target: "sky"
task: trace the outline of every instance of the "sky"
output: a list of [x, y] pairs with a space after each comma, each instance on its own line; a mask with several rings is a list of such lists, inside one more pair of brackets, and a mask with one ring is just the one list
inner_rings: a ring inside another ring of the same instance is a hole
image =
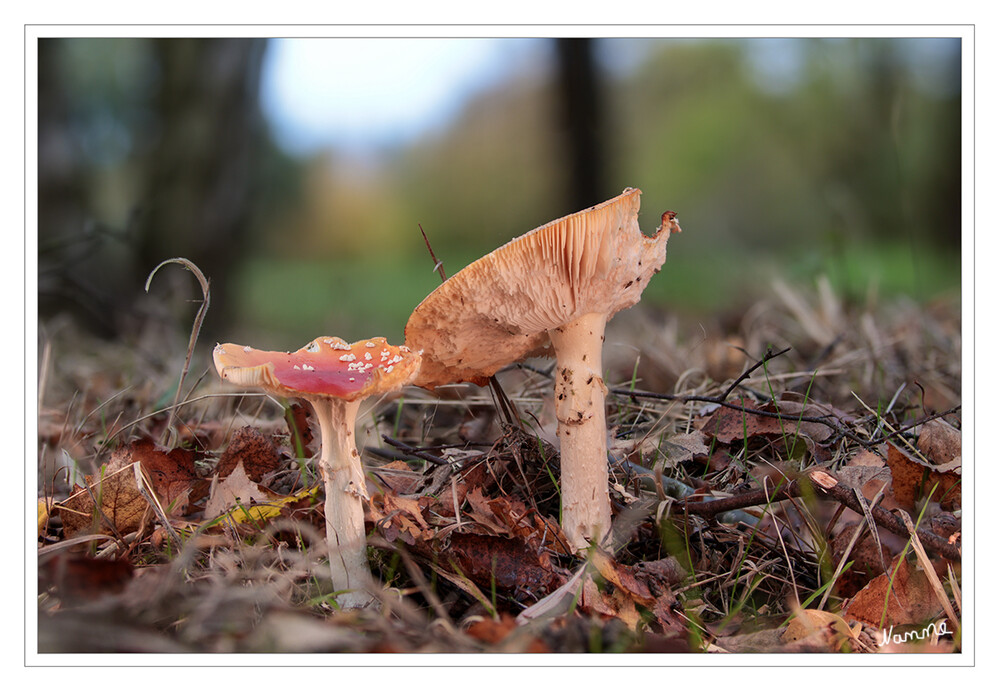
[[341, 38], [337, 39], [277, 39], [270, 42], [263, 67], [261, 101], [279, 144], [291, 154], [305, 154], [328, 144], [342, 150], [361, 150], [399, 143], [449, 120], [470, 97], [503, 79], [537, 53], [540, 44], [530, 39], [387, 39]]

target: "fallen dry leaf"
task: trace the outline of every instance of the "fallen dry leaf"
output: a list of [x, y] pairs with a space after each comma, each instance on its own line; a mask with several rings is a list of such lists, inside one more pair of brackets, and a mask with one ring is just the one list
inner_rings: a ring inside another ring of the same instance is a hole
[[702, 431], [696, 430], [694, 432], [674, 435], [664, 441], [663, 448], [666, 452], [671, 465], [683, 463], [693, 460], [694, 456], [707, 456], [710, 452], [706, 442], [706, 436]]
[[822, 642], [822, 647], [831, 652], [837, 652], [852, 649], [861, 628], [860, 624], [850, 627], [842, 617], [835, 613], [813, 609], [805, 609], [797, 611], [782, 635], [782, 640], [787, 643], [805, 640]]
[[916, 502], [928, 497], [932, 491], [932, 499], [939, 502], [945, 510], [951, 511], [961, 507], [960, 468], [944, 470], [928, 464], [891, 442], [887, 443], [887, 464], [891, 471], [893, 496], [901, 507], [911, 511], [915, 509]]
[[481, 587], [489, 589], [493, 588], [521, 596], [528, 595], [534, 600], [560, 587], [565, 581], [565, 577], [555, 569], [547, 552], [533, 550], [522, 539], [460, 533], [451, 533], [448, 548], [440, 555], [457, 570]]
[[187, 511], [189, 494], [198, 477], [194, 462], [196, 454], [189, 450], [178, 448], [168, 450], [147, 439], [141, 439], [115, 450], [108, 464], [109, 471], [125, 467], [135, 462], [139, 463], [151, 482], [153, 490], [171, 515], [183, 515]]
[[268, 497], [256, 482], [250, 480], [240, 461], [231, 473], [225, 478], [220, 481], [217, 477], [213, 480], [210, 495], [205, 510], [206, 519], [211, 520], [225, 513], [236, 506], [248, 507], [256, 503], [264, 503], [268, 501]]
[[[845, 570], [836, 581], [837, 594], [843, 597], [852, 597], [877, 576], [884, 573], [893, 556], [890, 550], [884, 544], [880, 545], [865, 527], [864, 532], [854, 545], [847, 559], [853, 562], [851, 567]], [[839, 564], [857, 527], [857, 524], [845, 524], [830, 544], [833, 564]]]
[[[872, 501], [884, 485], [891, 482], [891, 474], [883, 459], [877, 454], [868, 450], [862, 450], [849, 459], [846, 464], [838, 469], [837, 476], [842, 482], [853, 488], [859, 489], [867, 501]], [[894, 504], [888, 505], [883, 498], [881, 505], [883, 508], [889, 509], [894, 508]]]
[[[138, 490], [135, 476], [134, 463], [109, 473], [98, 479], [86, 475], [87, 488], [80, 488], [64, 502], [56, 504], [67, 537], [90, 533], [123, 535], [138, 530], [148, 505]], [[97, 497], [100, 513], [96, 509], [93, 497]], [[106, 519], [101, 521], [101, 514]]]
[[517, 635], [519, 631], [516, 619], [507, 613], [503, 613], [498, 620], [489, 618], [481, 618], [471, 623], [466, 630], [466, 634], [477, 640], [493, 645], [502, 645], [503, 652], [518, 653], [547, 653], [552, 652], [543, 642], [533, 636], [523, 636]]
[[940, 418], [926, 422], [921, 428], [917, 443], [917, 447], [930, 462], [938, 466], [945, 466], [952, 463], [961, 457], [961, 432]]
[[586, 603], [585, 597], [588, 593], [595, 612], [606, 615], [609, 611], [633, 628], [639, 623], [644, 623], [644, 618], [639, 616], [636, 606], [652, 612], [657, 631], [663, 633], [684, 631], [684, 627], [674, 610], [677, 600], [662, 576], [669, 578], [671, 574], [664, 574], [664, 569], [668, 571], [669, 567], [665, 565], [648, 567], [649, 561], [643, 569], [620, 564], [603, 552], [597, 549], [592, 556], [592, 562], [601, 577], [614, 586], [610, 593], [584, 588], [584, 607]]
[[265, 474], [278, 469], [280, 465], [280, 457], [274, 446], [268, 438], [258, 430], [250, 426], [246, 426], [234, 432], [225, 450], [220, 456], [216, 469], [216, 474], [221, 478], [225, 478], [236, 468], [237, 464], [242, 463], [246, 475], [255, 482], [259, 483]]
[[897, 558], [890, 567], [889, 575], [882, 574], [876, 577], [851, 600], [843, 616], [880, 628], [913, 624], [920, 625], [939, 616], [943, 610], [934, 596], [928, 580], [924, 573], [903, 558], [896, 572]]

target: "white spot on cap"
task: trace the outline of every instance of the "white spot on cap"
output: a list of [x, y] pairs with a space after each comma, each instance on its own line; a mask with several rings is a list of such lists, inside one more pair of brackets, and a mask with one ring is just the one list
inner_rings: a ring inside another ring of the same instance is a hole
[[244, 352], [251, 352], [252, 350], [252, 349], [249, 345], [243, 347]]
[[320, 348], [319, 344], [313, 340], [305, 349], [306, 351], [311, 353], [315, 353], [319, 352]]
[[352, 352], [339, 356], [339, 360], [345, 362], [351, 362], [356, 360], [356, 356]]
[[314, 367], [307, 364], [304, 364], [302, 367], [303, 370], [308, 371], [314, 371]]
[[365, 347], [369, 348], [373, 348], [377, 346], [376, 345], [374, 342], [369, 341], [365, 343]]
[[297, 370], [301, 370], [301, 368], [298, 364], [294, 365], [294, 369]]
[[340, 341], [333, 341], [331, 345], [333, 349], [338, 350], [350, 350], [350, 347], [346, 344]]
[[372, 360], [372, 356], [369, 352], [365, 352], [364, 354], [365, 360], [369, 361]]

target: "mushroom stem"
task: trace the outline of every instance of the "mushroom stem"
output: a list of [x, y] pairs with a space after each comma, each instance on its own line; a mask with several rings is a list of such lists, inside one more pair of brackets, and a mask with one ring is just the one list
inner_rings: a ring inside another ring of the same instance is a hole
[[363, 470], [354, 439], [354, 427], [360, 401], [349, 401], [328, 397], [310, 399], [320, 423], [322, 448], [319, 466], [325, 487], [325, 516], [331, 575], [337, 602], [342, 608], [357, 608], [367, 606], [374, 598], [365, 590], [371, 581], [367, 563], [363, 502], [368, 498]]
[[611, 524], [610, 498], [608, 488], [607, 444], [604, 400], [607, 390], [602, 377], [602, 352], [606, 314], [591, 312], [565, 325], [548, 331], [557, 359], [554, 395], [560, 445], [562, 518], [561, 524], [571, 547], [577, 551], [585, 549], [589, 543], [604, 544]]

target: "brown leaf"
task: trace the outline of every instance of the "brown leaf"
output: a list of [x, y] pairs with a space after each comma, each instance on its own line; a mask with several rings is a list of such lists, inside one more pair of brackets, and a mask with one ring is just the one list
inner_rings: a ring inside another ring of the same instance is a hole
[[807, 609], [797, 611], [782, 636], [782, 640], [787, 643], [791, 643], [807, 639], [818, 644], [821, 648], [833, 652], [838, 652], [844, 650], [850, 650], [861, 628], [858, 623], [852, 630], [841, 616], [834, 613], [821, 610]]
[[592, 562], [602, 577], [614, 586], [613, 593], [605, 595], [596, 611], [604, 614], [608, 608], [615, 610], [615, 616], [634, 628], [639, 622], [636, 604], [654, 613], [656, 623], [661, 632], [666, 633], [683, 631], [684, 627], [673, 610], [677, 600], [660, 575], [662, 570], [648, 566], [655, 563], [649, 561], [643, 569], [620, 564], [603, 552], [598, 550], [593, 553]]
[[[63, 502], [56, 505], [62, 519], [66, 536], [71, 537], [78, 534], [96, 533], [113, 535], [112, 527], [120, 536], [132, 532], [139, 528], [148, 505], [138, 490], [133, 465], [128, 465], [95, 480], [93, 476], [85, 476], [88, 487], [80, 489]], [[96, 511], [93, 497], [97, 498], [100, 514]], [[106, 520], [100, 520], [101, 513]]]
[[[856, 454], [843, 466], [836, 472], [840, 481], [853, 488], [858, 488], [868, 501], [873, 500], [884, 484], [891, 482], [891, 474], [884, 461], [880, 456], [871, 451], [863, 450]], [[882, 507], [888, 509], [892, 508], [882, 500]]]
[[268, 438], [256, 429], [250, 426], [246, 426], [236, 431], [232, 436], [229, 443], [219, 459], [216, 469], [216, 474], [221, 478], [227, 477], [235, 468], [238, 463], [242, 462], [245, 473], [252, 480], [258, 483], [262, 481], [264, 475], [278, 469], [280, 465], [280, 457], [274, 446]]
[[475, 487], [467, 493], [465, 498], [468, 504], [468, 508], [464, 516], [494, 534], [501, 535], [508, 533], [508, 527], [502, 520], [497, 517], [489, 500], [483, 494], [481, 488]]
[[[867, 529], [855, 543], [847, 560], [853, 562], [852, 566], [841, 574], [836, 583], [837, 594], [843, 597], [852, 597], [878, 575], [883, 574], [892, 558], [891, 552], [884, 544], [880, 546]], [[839, 564], [856, 529], [856, 524], [846, 524], [831, 542], [833, 564]]]
[[387, 541], [392, 542], [401, 536], [407, 544], [414, 545], [417, 540], [426, 541], [433, 539], [433, 533], [423, 515], [423, 511], [430, 499], [422, 497], [418, 499], [406, 497], [400, 497], [389, 491], [373, 495], [370, 501], [365, 503], [366, 522], [373, 523]]
[[[694, 456], [706, 456], [711, 452], [706, 443], [705, 434], [701, 431], [695, 430], [694, 432], [675, 435], [666, 440], [664, 445], [671, 464], [684, 463], [693, 460]], [[649, 441], [653, 441], [650, 436]]]
[[617, 563], [601, 551], [596, 551], [592, 560], [602, 577], [614, 584], [617, 588], [626, 591], [629, 596], [643, 604], [647, 604], [654, 599], [647, 585], [635, 578], [629, 567]]
[[[800, 416], [813, 414], [824, 415], [823, 411], [806, 407], [794, 401], [779, 401], [779, 408], [771, 404], [758, 408], [747, 402], [742, 405], [743, 410], [719, 406], [701, 428], [702, 432], [713, 437], [719, 442], [726, 444], [762, 436], [771, 439], [786, 439], [790, 441], [800, 437], [814, 454], [817, 444], [828, 439], [832, 432], [828, 426], [819, 423], [800, 421]], [[771, 415], [780, 412], [780, 418]], [[752, 411], [759, 411], [768, 415], [758, 414]]]
[[440, 555], [449, 561], [451, 565], [479, 586], [485, 588], [496, 588], [503, 591], [539, 598], [561, 586], [566, 578], [556, 571], [547, 552], [533, 550], [521, 539], [496, 536], [452, 533], [449, 548]]
[[940, 418], [926, 422], [922, 427], [918, 438], [917, 447], [930, 462], [938, 466], [944, 466], [952, 463], [961, 457], [961, 432]]
[[154, 491], [166, 510], [173, 515], [183, 515], [187, 511], [189, 495], [193, 485], [198, 479], [194, 462], [195, 452], [179, 448], [168, 450], [147, 439], [142, 439], [120, 448], [113, 453], [108, 465], [109, 470], [121, 468], [134, 462], [139, 462], [150, 481]]
[[892, 479], [892, 490], [896, 501], [905, 509], [914, 510], [916, 502], [925, 498], [932, 492], [932, 499], [939, 502], [945, 510], [951, 511], [961, 506], [960, 469], [941, 471], [917, 458], [892, 442], [887, 443], [887, 463], [891, 471]]
[[773, 436], [781, 434], [780, 421], [775, 418], [755, 414], [748, 411], [757, 410], [754, 406], [748, 403], [742, 406], [747, 410], [738, 410], [726, 407], [720, 407], [713, 412], [701, 429], [704, 433], [713, 437], [718, 441], [726, 444], [760, 435], [766, 435]]
[[[850, 602], [844, 616], [877, 627], [885, 627], [924, 623], [938, 617], [942, 610], [932, 592], [928, 579], [922, 572], [903, 558], [896, 574], [894, 567], [898, 559], [891, 565], [889, 575], [881, 574], [865, 586]], [[889, 578], [893, 573], [894, 581]]]
[[[496, 646], [506, 643], [503, 652], [547, 653], [552, 652], [543, 642], [532, 636], [517, 636], [518, 628], [516, 619], [507, 613], [502, 613], [499, 620], [483, 618], [474, 622], [466, 628], [466, 633], [474, 639]], [[520, 640], [513, 641], [514, 637]]]

